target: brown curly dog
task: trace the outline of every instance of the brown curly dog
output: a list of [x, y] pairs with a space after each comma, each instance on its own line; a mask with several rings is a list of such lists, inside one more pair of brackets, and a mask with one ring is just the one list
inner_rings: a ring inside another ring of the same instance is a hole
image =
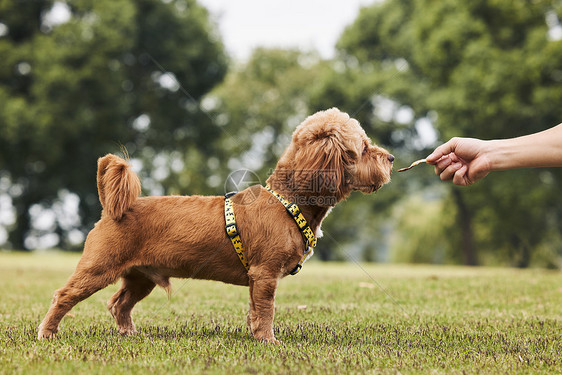
[[[297, 225], [281, 203], [264, 187], [255, 185], [231, 197], [245, 257], [249, 265], [248, 271], [241, 263], [225, 230], [225, 198], [220, 196], [185, 196], [139, 197], [141, 189], [139, 180], [126, 161], [110, 153], [98, 160], [97, 182], [100, 200], [103, 207], [101, 217], [87, 237], [83, 254], [74, 273], [63, 287], [56, 291], [49, 310], [39, 327], [38, 338], [50, 338], [57, 332], [60, 321], [76, 304], [121, 278], [122, 286], [109, 300], [108, 307], [122, 334], [136, 334], [131, 314], [134, 305], [145, 297], [158, 285], [170, 291], [169, 277], [208, 279], [249, 287], [250, 305], [247, 322], [254, 337], [259, 340], [278, 343], [273, 334], [274, 298], [279, 280], [289, 274], [303, 257], [305, 243]], [[370, 194], [389, 182], [394, 157], [385, 150], [372, 144], [358, 122], [335, 108], [313, 114], [295, 129], [291, 142], [267, 181], [268, 185], [287, 200], [296, 203], [316, 236], [320, 234], [321, 223], [334, 205], [347, 197], [354, 190]]]

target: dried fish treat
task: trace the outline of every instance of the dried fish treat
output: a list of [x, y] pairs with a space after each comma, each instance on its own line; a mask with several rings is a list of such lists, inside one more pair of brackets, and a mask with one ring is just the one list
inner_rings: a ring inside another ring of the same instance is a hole
[[406, 171], [414, 167], [419, 164], [428, 162], [426, 160], [426, 159], [415, 160], [409, 167], [399, 169], [397, 172], [401, 172]]

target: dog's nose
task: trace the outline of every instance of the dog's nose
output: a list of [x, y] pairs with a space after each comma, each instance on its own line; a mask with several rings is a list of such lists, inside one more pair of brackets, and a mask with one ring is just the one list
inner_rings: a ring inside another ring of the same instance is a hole
[[389, 154], [388, 157], [387, 157], [390, 162], [392, 162], [396, 159], [395, 158], [392, 154]]

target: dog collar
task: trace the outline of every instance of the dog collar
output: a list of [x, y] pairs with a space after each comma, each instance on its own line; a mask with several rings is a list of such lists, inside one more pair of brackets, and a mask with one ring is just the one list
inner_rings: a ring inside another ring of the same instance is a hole
[[293, 275], [297, 274], [302, 268], [305, 261], [313, 255], [313, 248], [316, 246], [317, 240], [313, 232], [297, 204], [288, 201], [280, 194], [275, 191], [268, 185], [266, 185], [266, 189], [281, 202], [296, 223], [305, 243], [305, 250], [300, 260], [295, 268], [289, 273]]

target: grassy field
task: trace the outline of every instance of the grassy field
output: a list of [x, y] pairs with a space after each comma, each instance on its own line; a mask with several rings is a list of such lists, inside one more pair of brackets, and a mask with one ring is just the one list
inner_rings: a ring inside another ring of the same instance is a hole
[[105, 304], [118, 285], [112, 285], [78, 305], [62, 320], [60, 334], [53, 340], [36, 341], [36, 328], [48, 308], [53, 291], [61, 286], [71, 273], [78, 259], [77, 255], [59, 254], [26, 255], [0, 252], [0, 374], [99, 374], [118, 373], [153, 374], [194, 373], [239, 374], [285, 373], [290, 374], [388, 373], [554, 373], [562, 371], [562, 273], [553, 271], [482, 268], [307, 263], [299, 275], [283, 279], [277, 292], [275, 329], [276, 337], [284, 343], [280, 346], [262, 344], [251, 339], [245, 323], [248, 300], [248, 289], [214, 282], [174, 279], [171, 299], [159, 288], [137, 306], [134, 316], [139, 335], [132, 337], [120, 337]]

